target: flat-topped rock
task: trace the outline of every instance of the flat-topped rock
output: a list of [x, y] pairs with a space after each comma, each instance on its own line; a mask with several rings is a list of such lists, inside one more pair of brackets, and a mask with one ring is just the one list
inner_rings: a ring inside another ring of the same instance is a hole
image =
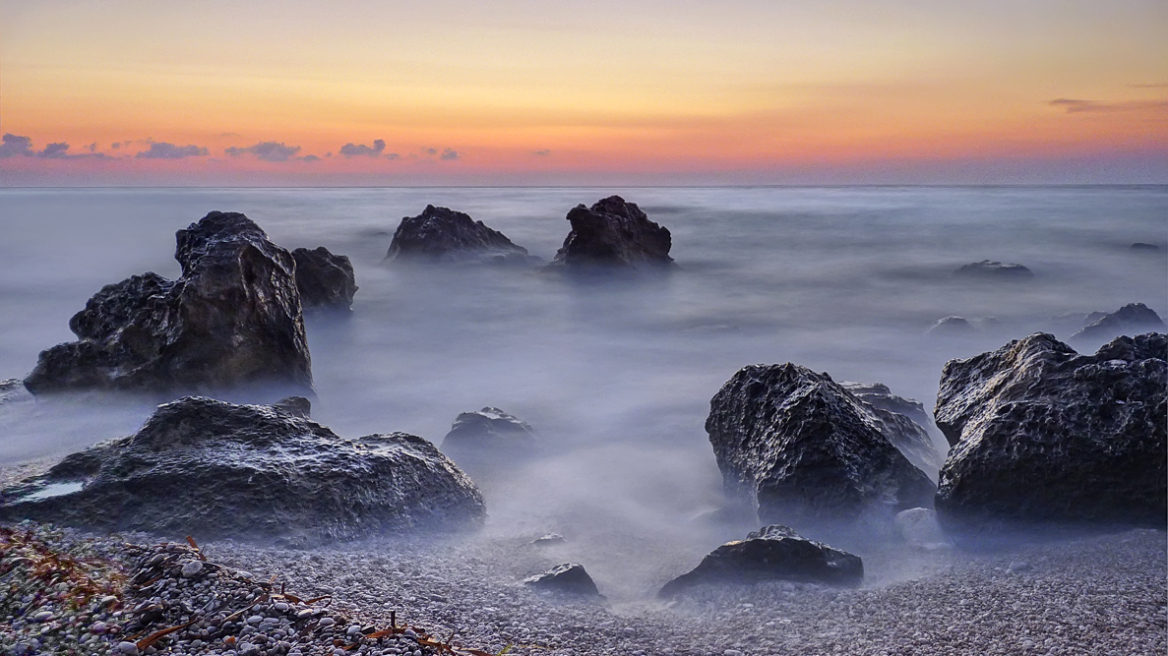
[[589, 208], [581, 204], [569, 211], [567, 215], [571, 230], [548, 268], [575, 270], [617, 268], [670, 268], [674, 263], [670, 256], [671, 238], [669, 230], [648, 219], [647, 215], [634, 203], [630, 203], [618, 196], [611, 196], [598, 201]]
[[441, 445], [443, 452], [448, 450], [487, 453], [495, 452], [513, 455], [517, 452], [528, 452], [536, 443], [535, 433], [529, 424], [497, 408], [485, 407], [478, 411], [459, 414]]
[[539, 259], [529, 256], [526, 249], [516, 245], [502, 233], [488, 227], [481, 221], [475, 221], [469, 215], [443, 207], [427, 205], [422, 214], [414, 217], [404, 217], [395, 232], [387, 256], [392, 262], [441, 262], [471, 264], [501, 264], [532, 265]]
[[1022, 280], [1032, 278], [1034, 274], [1030, 269], [1020, 264], [986, 260], [969, 264], [961, 267], [954, 272], [955, 276], [965, 278], [1002, 280]]
[[295, 280], [300, 293], [303, 310], [334, 310], [349, 311], [357, 288], [353, 267], [347, 256], [333, 254], [326, 247], [319, 247], [313, 250], [298, 248], [291, 252], [296, 264]]

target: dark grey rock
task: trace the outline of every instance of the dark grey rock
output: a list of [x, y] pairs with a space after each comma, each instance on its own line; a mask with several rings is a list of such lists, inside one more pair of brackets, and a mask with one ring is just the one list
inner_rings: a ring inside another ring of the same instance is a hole
[[1009, 263], [988, 260], [984, 260], [979, 262], [968, 264], [961, 267], [954, 272], [955, 277], [1001, 280], [1020, 280], [1032, 278], [1034, 274], [1031, 270], [1021, 264]]
[[1117, 338], [1092, 355], [1081, 355], [1049, 334], [1038, 333], [969, 359], [949, 361], [944, 367], [935, 411], [936, 423], [953, 446], [941, 472], [935, 507], [943, 524], [953, 527], [991, 528], [1012, 522], [1137, 522], [1164, 525], [1168, 510], [1168, 452], [1165, 419], [1168, 415], [1168, 339], [1162, 333]]
[[354, 295], [358, 289], [352, 265], [347, 256], [333, 254], [324, 247], [319, 247], [313, 250], [298, 248], [291, 252], [296, 264], [296, 283], [300, 293], [302, 306], [306, 310], [350, 310]]
[[495, 407], [485, 407], [478, 411], [459, 414], [441, 445], [442, 450], [490, 452], [528, 452], [536, 443], [535, 434], [531, 426], [515, 417]]
[[[828, 376], [790, 363], [781, 365], [752, 365], [739, 370], [713, 398], [706, 428], [729, 495], [756, 503], [760, 519], [767, 522], [783, 521], [789, 524], [856, 519], [871, 509], [899, 510], [930, 503], [935, 487], [926, 474], [918, 468], [894, 445], [893, 431], [913, 432], [913, 423], [905, 416], [879, 409], [858, 399]], [[918, 438], [929, 439], [919, 427], [914, 427]]]
[[557, 566], [545, 573], [524, 579], [523, 584], [537, 588], [578, 595], [600, 596], [599, 590], [582, 565], [573, 563], [566, 563]]
[[627, 202], [617, 195], [599, 200], [590, 209], [581, 204], [568, 212], [567, 217], [572, 229], [547, 269], [587, 269], [621, 267], [640, 267], [667, 268], [673, 266], [673, 259], [669, 256], [671, 237], [669, 230], [649, 220], [636, 204]]
[[0, 518], [12, 521], [26, 518], [109, 531], [138, 530], [175, 537], [193, 535], [201, 539], [233, 538], [304, 546], [422, 528], [448, 529], [478, 526], [486, 515], [482, 497], [470, 479], [429, 442], [407, 434], [373, 435], [353, 440], [342, 439], [327, 428], [279, 406], [237, 405], [200, 397], [187, 397], [160, 406], [136, 435], [103, 443], [69, 456], [44, 474], [0, 491]]
[[527, 250], [514, 244], [503, 234], [486, 226], [482, 221], [474, 221], [469, 215], [446, 208], [427, 205], [422, 214], [415, 217], [404, 217], [395, 232], [386, 258], [395, 262], [442, 262], [472, 264], [534, 265], [539, 259], [528, 255]]
[[305, 335], [299, 294], [293, 275], [295, 266], [291, 254], [268, 241], [264, 232], [241, 213], [212, 212], [197, 223], [176, 232], [176, 258], [182, 266], [182, 277], [172, 282], [150, 272], [102, 288], [70, 322], [70, 327], [80, 340], [55, 346], [41, 353], [36, 368], [23, 382], [33, 394], [87, 389], [144, 391], [223, 390], [246, 384], [271, 384], [312, 393], [311, 363]]
[[806, 539], [787, 526], [771, 525], [749, 534], [746, 540], [734, 541], [722, 545], [706, 556], [695, 569], [666, 583], [657, 595], [662, 598], [672, 597], [690, 587], [704, 583], [731, 583], [740, 584], [771, 580], [788, 580], [850, 586], [857, 585], [863, 581], [864, 572], [861, 558], [818, 542]]
[[[928, 432], [928, 427], [933, 425], [932, 417], [920, 402], [893, 394], [887, 386], [881, 383], [867, 384], [844, 382], [842, 386], [862, 401], [874, 407], [884, 426], [884, 432], [893, 444], [916, 466], [932, 476], [943, 465], [944, 457], [937, 449]], [[906, 424], [900, 417], [908, 418], [910, 422]]]
[[9, 379], [0, 381], [0, 408], [7, 405], [33, 400], [31, 393], [27, 390], [23, 382], [18, 379]]
[[1159, 251], [1160, 247], [1154, 244], [1139, 242], [1137, 242], [1132, 244], [1130, 248], [1133, 250], [1142, 251]]
[[1094, 313], [1085, 319], [1085, 327], [1070, 337], [1072, 341], [1098, 343], [1123, 334], [1129, 335], [1150, 332], [1162, 331], [1168, 328], [1157, 313], [1141, 303], [1133, 303], [1122, 307], [1114, 313]]

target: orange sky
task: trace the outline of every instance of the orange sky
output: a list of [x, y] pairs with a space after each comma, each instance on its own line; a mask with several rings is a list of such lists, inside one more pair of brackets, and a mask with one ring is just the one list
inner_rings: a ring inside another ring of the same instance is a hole
[[0, 5], [0, 134], [0, 184], [694, 184], [824, 182], [1168, 182], [1168, 4], [1160, 0], [981, 2], [642, 1], [573, 3], [349, 0], [324, 3], [284, 0], [169, 2], [137, 0], [13, 1]]

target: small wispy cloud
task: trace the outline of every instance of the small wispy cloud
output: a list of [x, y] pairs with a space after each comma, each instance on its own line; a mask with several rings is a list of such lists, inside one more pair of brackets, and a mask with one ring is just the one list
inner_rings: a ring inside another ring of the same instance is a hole
[[261, 160], [272, 162], [285, 162], [293, 158], [301, 150], [301, 146], [288, 146], [281, 142], [267, 141], [269, 142], [261, 142], [249, 147], [230, 147], [225, 150], [226, 154], [232, 157], [239, 157], [245, 154], [250, 154]]
[[1088, 112], [1116, 112], [1150, 110], [1161, 110], [1168, 109], [1168, 101], [1128, 101], [1111, 103], [1080, 99], [1060, 98], [1049, 101], [1047, 104], [1054, 107], [1064, 108], [1068, 114]]
[[321, 161], [321, 158], [312, 154], [310, 154], [300, 158], [302, 161], [310, 163], [314, 162]]
[[551, 155], [551, 150], [547, 149], [543, 149], [534, 151], [533, 152], [534, 155], [542, 157], [546, 157]]
[[29, 156], [33, 155], [31, 148], [31, 138], [26, 136], [20, 136], [9, 133], [5, 133], [0, 139], [0, 158], [5, 158], [17, 156]]
[[386, 145], [385, 141], [381, 139], [373, 140], [373, 147], [362, 144], [347, 143], [340, 148], [339, 152], [342, 156], [349, 157], [367, 156], [368, 157], [379, 157], [385, 149]]
[[440, 160], [449, 161], [454, 161], [460, 159], [459, 153], [453, 149], [447, 148], [442, 152], [439, 158]]
[[438, 149], [430, 147], [426, 147], [421, 149], [423, 153], [430, 156], [434, 156], [438, 154]]
[[1143, 89], [1152, 88], [1168, 88], [1168, 83], [1152, 83], [1150, 84], [1132, 84], [1127, 86], [1130, 88], [1139, 88]]
[[38, 156], [46, 158], [61, 159], [68, 157], [67, 151], [71, 148], [67, 142], [55, 142], [47, 145], [38, 155]]
[[206, 156], [210, 153], [207, 148], [194, 145], [181, 146], [165, 142], [152, 142], [148, 150], [137, 153], [134, 157], [145, 159], [182, 159], [190, 157], [197, 157]]
[[395, 153], [389, 153], [385, 154], [385, 158], [391, 160], [396, 160], [400, 158], [400, 156], [398, 153], [394, 152]]

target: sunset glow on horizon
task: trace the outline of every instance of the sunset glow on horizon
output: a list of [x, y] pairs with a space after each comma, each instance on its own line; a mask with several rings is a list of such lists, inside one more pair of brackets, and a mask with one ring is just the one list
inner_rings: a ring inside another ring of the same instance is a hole
[[516, 0], [496, 2], [234, 2], [164, 3], [139, 0], [36, 2], [17, 0], [0, 8], [0, 185], [176, 184], [211, 185], [979, 183], [1168, 182], [1168, 3], [1150, 1], [1009, 3], [861, 2], [595, 2], [577, 5]]

